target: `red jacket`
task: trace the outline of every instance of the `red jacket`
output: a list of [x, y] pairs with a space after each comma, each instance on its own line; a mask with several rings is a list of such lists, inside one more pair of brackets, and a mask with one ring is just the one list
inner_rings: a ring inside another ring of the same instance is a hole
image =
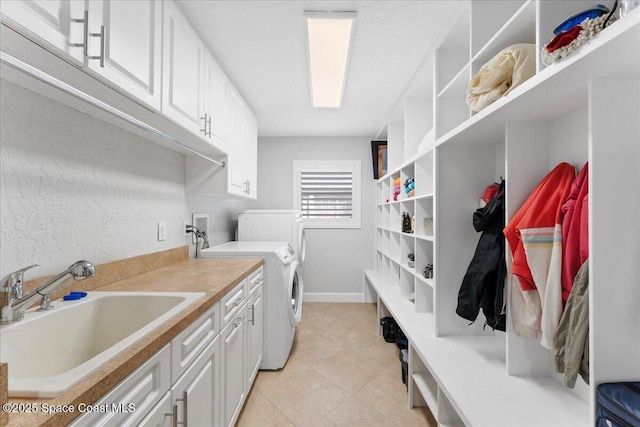
[[519, 230], [524, 229], [547, 227], [553, 227], [557, 224], [561, 224], [561, 208], [568, 196], [576, 173], [574, 167], [567, 163], [560, 163], [545, 177], [531, 193], [519, 210], [510, 220], [504, 230], [504, 234], [508, 242], [513, 258], [512, 273], [518, 277], [521, 287], [524, 291], [537, 289], [527, 262], [526, 256]]
[[568, 299], [569, 295], [572, 288], [574, 279], [578, 271], [587, 259], [589, 255], [588, 236], [588, 162], [582, 169], [573, 183], [567, 200], [562, 207], [562, 213], [563, 217], [562, 224], [563, 248], [562, 271], [561, 279], [562, 283], [562, 297], [564, 304]]

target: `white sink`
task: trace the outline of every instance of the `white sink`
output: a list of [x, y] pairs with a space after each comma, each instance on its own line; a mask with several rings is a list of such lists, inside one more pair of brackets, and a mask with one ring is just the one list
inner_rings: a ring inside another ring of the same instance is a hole
[[9, 381], [8, 379], [9, 397], [34, 397], [45, 398], [59, 396], [142, 337], [204, 295], [199, 292], [171, 293], [167, 292], [89, 292], [87, 297], [74, 301], [56, 301], [52, 304], [56, 308], [47, 312], [37, 312], [33, 309], [27, 311], [23, 320], [0, 327], [0, 361], [8, 363]]

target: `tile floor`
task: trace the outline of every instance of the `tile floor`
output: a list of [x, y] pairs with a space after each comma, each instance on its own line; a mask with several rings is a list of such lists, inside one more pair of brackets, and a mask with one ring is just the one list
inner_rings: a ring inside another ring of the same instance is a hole
[[409, 408], [406, 389], [401, 380], [401, 371], [397, 346], [385, 342], [382, 337], [377, 335], [376, 304], [320, 303], [304, 303], [302, 321], [298, 327], [292, 352], [285, 368], [279, 371], [260, 371], [237, 422], [238, 427], [297, 426], [421, 426], [436, 427], [436, 422], [427, 408]]

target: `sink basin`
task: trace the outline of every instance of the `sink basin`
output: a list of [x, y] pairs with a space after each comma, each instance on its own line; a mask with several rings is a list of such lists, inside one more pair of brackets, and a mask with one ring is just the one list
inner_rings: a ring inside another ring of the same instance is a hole
[[37, 312], [33, 309], [26, 311], [24, 320], [0, 327], [0, 361], [8, 363], [9, 376], [8, 383], [10, 397], [33, 397], [46, 398], [60, 395], [96, 370], [102, 365], [124, 351], [129, 346], [206, 294], [197, 292], [174, 293], [162, 292], [89, 292], [87, 297], [76, 301], [57, 301], [52, 304], [56, 309], [46, 312]]

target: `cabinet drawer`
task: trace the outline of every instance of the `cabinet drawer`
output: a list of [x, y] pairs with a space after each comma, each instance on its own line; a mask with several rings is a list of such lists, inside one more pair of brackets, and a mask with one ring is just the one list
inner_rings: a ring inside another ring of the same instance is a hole
[[247, 279], [245, 279], [222, 298], [220, 302], [221, 306], [222, 319], [221, 323], [223, 327], [233, 318], [247, 300]]
[[172, 424], [172, 418], [174, 415], [172, 409], [171, 393], [167, 392], [164, 396], [146, 416], [137, 427], [170, 427]]
[[[136, 426], [141, 420], [155, 405], [163, 397], [170, 386], [170, 363], [171, 359], [170, 346], [167, 345], [131, 374], [117, 385], [101, 399], [90, 406], [94, 407], [98, 406], [106, 408], [106, 412], [88, 412], [70, 424], [74, 427], [86, 426], [91, 427], [112, 425], [125, 426]], [[84, 408], [78, 407], [78, 411]]]
[[185, 371], [198, 356], [207, 345], [213, 341], [216, 336], [220, 331], [220, 303], [218, 302], [184, 330], [175, 338], [171, 341], [171, 353], [172, 357], [171, 366], [171, 382], [174, 383]]
[[262, 265], [259, 269], [252, 273], [248, 278], [249, 294], [253, 295], [260, 285], [262, 285], [264, 281], [264, 268]]

